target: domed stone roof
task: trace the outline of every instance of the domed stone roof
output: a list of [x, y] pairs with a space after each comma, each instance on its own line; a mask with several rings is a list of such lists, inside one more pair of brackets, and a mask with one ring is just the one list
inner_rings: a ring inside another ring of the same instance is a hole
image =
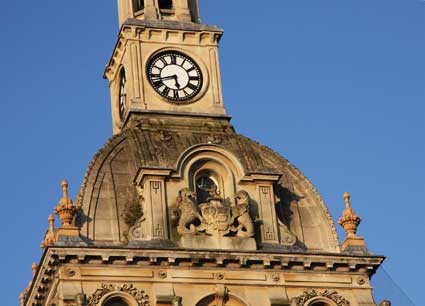
[[[275, 185], [276, 210], [279, 226], [289, 229], [297, 238], [299, 244], [309, 251], [322, 252], [339, 252], [339, 244], [334, 224], [326, 207], [315, 188], [301, 172], [284, 158], [270, 149], [236, 133], [226, 119], [188, 118], [172, 119], [164, 118], [146, 118], [129, 123], [124, 131], [110, 138], [103, 147], [94, 157], [88, 169], [78, 196], [76, 205], [82, 208], [83, 213], [79, 215], [77, 222], [82, 227], [81, 234], [94, 244], [122, 245], [128, 243], [128, 231], [131, 226], [126, 219], [126, 211], [129, 201], [138, 201], [138, 190], [135, 181], [140, 169], [167, 170], [171, 180], [177, 180], [172, 175], [177, 174], [187, 152], [204, 146], [221, 150], [239, 162], [244, 176], [254, 175], [278, 175], [279, 178]], [[173, 202], [178, 194], [168, 194], [166, 201]], [[166, 205], [172, 206], [171, 202]]]

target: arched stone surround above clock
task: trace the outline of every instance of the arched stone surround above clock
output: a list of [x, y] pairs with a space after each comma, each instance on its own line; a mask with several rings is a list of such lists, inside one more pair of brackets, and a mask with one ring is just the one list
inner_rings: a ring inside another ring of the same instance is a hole
[[[147, 223], [141, 222], [145, 216], [130, 213], [132, 205], [145, 205], [149, 199], [136, 178], [144, 171], [145, 178], [152, 179], [151, 188], [160, 188], [162, 193], [155, 201], [155, 212], [161, 202], [162, 212], [163, 228], [154, 226], [150, 234], [141, 240], [178, 240], [173, 221], [173, 210], [180, 189], [186, 187], [194, 190], [194, 176], [208, 169], [218, 175], [224, 198], [233, 201], [234, 194], [241, 190], [246, 190], [252, 200], [251, 211], [252, 218], [260, 218], [259, 213], [261, 192], [270, 192], [270, 204], [276, 208], [274, 220], [265, 220], [275, 224], [275, 238], [266, 228], [261, 234], [256, 223], [256, 239], [260, 248], [265, 238], [270, 238], [271, 244], [282, 245], [288, 244], [292, 233], [297, 238], [299, 246], [311, 251], [339, 252], [338, 241], [334, 225], [329, 213], [317, 192], [309, 181], [293, 165], [273, 151], [234, 132], [225, 119], [221, 123], [203, 118], [171, 118], [139, 119], [123, 132], [112, 137], [92, 160], [77, 199], [77, 205], [82, 206], [82, 212], [77, 219], [78, 224], [82, 226], [81, 234], [94, 244], [128, 244], [128, 232], [137, 220], [142, 229]], [[187, 121], [191, 121], [192, 130], [183, 128]]]

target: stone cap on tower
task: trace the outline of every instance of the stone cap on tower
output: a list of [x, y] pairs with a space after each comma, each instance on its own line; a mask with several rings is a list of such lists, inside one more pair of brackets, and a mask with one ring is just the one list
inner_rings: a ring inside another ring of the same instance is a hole
[[118, 0], [119, 19], [120, 27], [127, 19], [150, 20], [172, 20], [176, 21], [200, 23], [198, 7], [198, 0]]

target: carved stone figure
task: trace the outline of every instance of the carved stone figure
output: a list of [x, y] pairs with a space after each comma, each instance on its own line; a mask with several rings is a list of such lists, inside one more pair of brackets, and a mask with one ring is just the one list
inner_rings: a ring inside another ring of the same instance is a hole
[[186, 234], [198, 234], [203, 233], [210, 236], [214, 236], [223, 237], [228, 235], [232, 236], [236, 233], [238, 237], [250, 238], [254, 236], [254, 225], [249, 213], [249, 207], [250, 199], [249, 194], [245, 191], [240, 191], [235, 198], [236, 200], [236, 205], [232, 207], [224, 204], [224, 200], [220, 196], [215, 185], [208, 190], [209, 196], [206, 201], [198, 206], [195, 200], [195, 194], [187, 188], [180, 190], [177, 200], [177, 207], [180, 216], [177, 228], [177, 232], [181, 235]]
[[233, 216], [239, 225], [235, 228], [238, 237], [254, 237], [254, 226], [253, 222], [249, 213], [250, 199], [249, 195], [246, 191], [242, 190], [237, 193], [235, 197], [236, 205], [232, 209]]
[[180, 216], [177, 228], [177, 232], [180, 234], [196, 233], [197, 229], [194, 223], [196, 220], [203, 221], [203, 217], [200, 215], [199, 210], [194, 200], [196, 197], [195, 193], [188, 188], [183, 188], [185, 189], [180, 190], [177, 200], [177, 209], [179, 210]]

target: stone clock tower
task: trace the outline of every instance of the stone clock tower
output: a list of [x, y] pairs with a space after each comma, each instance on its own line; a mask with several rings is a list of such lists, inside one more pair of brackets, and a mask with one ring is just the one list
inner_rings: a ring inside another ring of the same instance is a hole
[[141, 1], [119, 0], [119, 12], [121, 29], [118, 40], [111, 59], [106, 69], [105, 76], [110, 82], [114, 134], [118, 133], [134, 118], [142, 114], [165, 113], [171, 113], [183, 115], [192, 114], [208, 116], [221, 116], [225, 114], [222, 98], [220, 74], [218, 55], [218, 46], [223, 30], [214, 26], [205, 25], [198, 23], [198, 1], [178, 0], [169, 1], [151, 0]]
[[366, 248], [364, 239], [355, 234], [360, 220], [351, 207], [350, 194], [344, 193], [345, 209], [339, 222], [348, 235], [340, 246], [332, 218], [317, 191], [300, 171], [272, 150], [236, 133], [224, 108], [221, 87], [218, 46], [223, 31], [215, 26], [200, 24], [197, 0], [118, 0], [120, 33], [104, 75], [108, 79], [111, 93], [113, 135], [94, 157], [87, 170], [77, 198], [73, 202], [68, 195], [68, 182], [62, 181], [63, 196], [54, 210], [62, 225], [55, 229], [53, 214], [49, 218], [49, 227], [42, 243], [44, 252], [39, 264], [33, 264], [33, 279], [20, 297], [22, 306], [265, 306], [375, 306], [370, 279], [385, 258], [370, 253]]

